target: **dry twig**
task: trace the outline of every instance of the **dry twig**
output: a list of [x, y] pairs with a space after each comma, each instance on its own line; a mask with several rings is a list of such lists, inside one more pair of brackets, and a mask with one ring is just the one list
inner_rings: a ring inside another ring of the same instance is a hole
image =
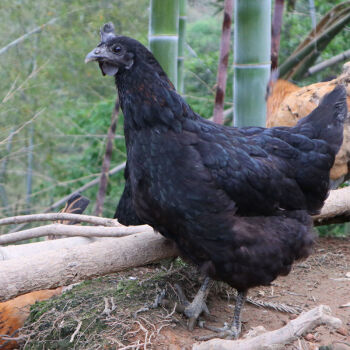
[[70, 343], [72, 343], [73, 342], [75, 337], [78, 333], [82, 325], [82, 321], [78, 320], [78, 324], [77, 327], [72, 335], [70, 339]]
[[74, 221], [77, 223], [82, 222], [89, 223], [94, 225], [98, 225], [111, 227], [118, 226], [122, 226], [117, 220], [108, 218], [102, 218], [97, 216], [81, 215], [82, 214], [65, 213], [49, 213], [39, 214], [23, 215], [11, 217], [0, 219], [0, 226], [3, 225], [17, 224], [34, 222], [47, 221], [52, 221], [65, 220]]
[[214, 339], [206, 342], [198, 343], [194, 344], [193, 350], [224, 350], [228, 349], [243, 350], [258, 350], [281, 349], [285, 349], [285, 344], [292, 342], [307, 332], [309, 332], [320, 325], [324, 324], [332, 328], [337, 329], [341, 327], [342, 323], [340, 319], [331, 316], [331, 309], [325, 305], [321, 305], [307, 312], [302, 314], [297, 318], [291, 321], [285, 326], [279, 329], [261, 334], [252, 338], [233, 341], [231, 340]]
[[2, 235], [0, 237], [0, 245], [8, 244], [16, 242], [50, 235], [61, 236], [67, 236], [74, 237], [78, 236], [83, 237], [122, 237], [137, 233], [152, 232], [153, 230], [150, 226], [144, 225], [129, 227], [122, 226], [118, 227], [85, 226], [77, 226], [58, 224], [52, 224], [39, 227], [16, 232]]

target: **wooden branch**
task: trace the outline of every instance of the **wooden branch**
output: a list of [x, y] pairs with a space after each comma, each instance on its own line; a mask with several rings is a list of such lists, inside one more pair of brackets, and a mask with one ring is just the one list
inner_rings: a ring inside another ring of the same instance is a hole
[[15, 259], [0, 262], [0, 301], [8, 300], [16, 296], [36, 290], [49, 289], [71, 284], [79, 281], [116, 272], [135, 267], [149, 264], [163, 259], [177, 256], [178, 254], [174, 244], [154, 232], [148, 232], [115, 239], [109, 238], [89, 244], [69, 249], [63, 249], [56, 251], [50, 251], [42, 254]]
[[[105, 226], [121, 226], [116, 219], [103, 218], [95, 216], [81, 215], [66, 213], [45, 213], [41, 214], [24, 215], [0, 219], [0, 225], [18, 224], [27, 223], [38, 221], [48, 221], [67, 220], [87, 223]], [[350, 187], [346, 187], [344, 188], [330, 191], [330, 194], [320, 214], [313, 217], [315, 221], [321, 221], [330, 217], [346, 214], [350, 214]], [[125, 162], [121, 165], [125, 166]]]
[[30, 36], [37, 33], [41, 32], [45, 27], [52, 24], [57, 21], [58, 18], [54, 18], [42, 25], [37, 27], [18, 38], [10, 43], [4, 47], [0, 49], [0, 55], [4, 53], [9, 49], [14, 46], [20, 43], [26, 39]]
[[[64, 204], [72, 195], [72, 194], [85, 191], [89, 188], [94, 186], [99, 183], [100, 177], [99, 175], [98, 177], [82, 186], [53, 204], [44, 211], [46, 213]], [[125, 168], [126, 162], [124, 162], [111, 169], [108, 173], [109, 176], [113, 175], [121, 171]]]
[[332, 223], [335, 221], [336, 223], [350, 221], [350, 187], [347, 187], [339, 189], [330, 191], [329, 197], [327, 199], [322, 209], [320, 214], [313, 217], [315, 225], [324, 225]]
[[285, 345], [294, 341], [299, 337], [308, 332], [321, 325], [325, 325], [337, 329], [342, 326], [342, 321], [339, 319], [331, 316], [331, 309], [325, 305], [321, 305], [303, 314], [291, 321], [285, 326], [279, 329], [261, 334], [252, 338], [233, 341], [231, 340], [214, 339], [206, 342], [199, 343], [195, 343], [192, 349], [195, 350], [229, 350], [233, 349], [238, 350], [252, 350], [285, 349]]
[[65, 220], [88, 223], [98, 225], [111, 227], [118, 226], [122, 226], [116, 219], [104, 218], [93, 216], [77, 214], [69, 213], [65, 213], [50, 213], [38, 214], [24, 215], [4, 218], [0, 220], [0, 226], [3, 225], [18, 224], [34, 222], [45, 221], [52, 221]]
[[[232, 123], [233, 117], [233, 107], [232, 107], [223, 111], [224, 121], [222, 122], [226, 125]], [[214, 121], [214, 116], [212, 116], [208, 119], [211, 121]]]
[[76, 237], [74, 236], [91, 237], [122, 237], [137, 233], [154, 231], [151, 227], [146, 225], [134, 226], [126, 227], [121, 225], [120, 227], [83, 226], [78, 226], [58, 224], [51, 224], [21, 231], [2, 235], [0, 237], [0, 245], [3, 245], [25, 240], [51, 235], [60, 236], [69, 236]]
[[233, 7], [233, 0], [225, 0], [224, 5], [224, 17], [222, 27], [222, 31], [220, 47], [220, 54], [218, 70], [217, 77], [217, 81], [215, 101], [213, 115], [213, 121], [219, 124], [224, 124], [224, 101], [226, 88], [228, 60], [230, 51], [231, 30]]
[[[69, 236], [100, 237], [119, 237], [130, 234], [149, 230], [148, 226], [131, 227], [127, 228], [119, 224], [116, 220], [91, 216], [65, 213], [51, 213], [49, 214], [39, 214], [18, 216], [0, 219], [0, 225], [25, 223], [36, 221], [59, 220], [67, 220], [83, 222], [105, 226], [114, 227], [113, 229], [82, 226], [72, 228], [71, 225], [65, 225], [55, 224], [11, 233], [0, 236], [0, 244], [8, 244], [23, 240], [41, 237], [51, 234]], [[324, 225], [335, 222], [335, 223], [350, 221], [350, 187], [330, 191], [330, 194], [323, 207], [320, 214], [313, 217], [315, 226]]]
[[317, 73], [325, 69], [338, 63], [346, 60], [350, 58], [350, 50], [347, 50], [329, 59], [319, 63], [309, 68], [307, 72], [306, 76], [309, 76]]
[[[9, 139], [21, 132], [23, 128], [24, 128], [28, 125], [32, 125], [30, 124], [35, 121], [46, 109], [47, 108], [44, 108], [39, 111], [29, 120], [28, 120], [25, 122], [15, 130], [7, 137], [3, 140], [0, 141], [0, 145], [4, 144], [9, 141]], [[3, 102], [5, 99], [4, 97], [4, 99]]]
[[[89, 188], [94, 186], [99, 183], [100, 176], [98, 176], [98, 177], [72, 192], [58, 201], [53, 204], [44, 210], [44, 213], [47, 213], [60, 206], [65, 204], [65, 203], [73, 194], [82, 192], [88, 189]], [[121, 171], [125, 168], [126, 162], [123, 162], [109, 171], [108, 174], [110, 176], [115, 174]], [[19, 225], [10, 231], [11, 234], [11, 232], [15, 232], [19, 230], [25, 226], [26, 225], [25, 223]]]

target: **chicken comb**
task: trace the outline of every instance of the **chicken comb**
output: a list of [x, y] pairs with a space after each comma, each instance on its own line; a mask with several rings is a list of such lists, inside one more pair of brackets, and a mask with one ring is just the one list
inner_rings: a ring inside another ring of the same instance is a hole
[[112, 22], [107, 22], [109, 23], [104, 24], [100, 31], [101, 42], [105, 42], [111, 38], [116, 37], [115, 30], [115, 28]]

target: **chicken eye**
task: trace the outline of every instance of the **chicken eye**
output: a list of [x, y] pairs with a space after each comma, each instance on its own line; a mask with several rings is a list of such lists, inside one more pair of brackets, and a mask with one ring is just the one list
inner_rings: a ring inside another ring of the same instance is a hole
[[113, 51], [118, 54], [120, 54], [122, 50], [123, 49], [119, 46], [117, 46], [113, 48]]

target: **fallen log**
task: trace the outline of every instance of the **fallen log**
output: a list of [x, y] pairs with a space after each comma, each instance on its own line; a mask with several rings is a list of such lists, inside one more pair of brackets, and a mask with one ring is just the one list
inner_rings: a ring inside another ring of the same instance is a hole
[[[139, 232], [139, 228], [130, 228], [119, 225], [113, 221], [113, 227], [86, 227], [69, 226], [70, 234], [87, 236], [92, 238], [70, 238], [47, 242], [41, 242], [18, 246], [0, 247], [0, 300], [5, 300], [18, 295], [35, 290], [52, 288], [76, 282], [85, 279], [142, 265], [177, 255], [176, 250], [172, 247], [163, 250], [164, 240], [160, 235], [153, 234], [150, 227], [145, 226], [140, 234], [134, 235], [135, 232]], [[350, 218], [350, 187], [332, 191], [320, 214], [314, 217], [315, 223], [324, 224], [331, 217]], [[99, 230], [109, 231], [111, 232], [101, 232], [100, 236], [118, 235], [124, 229], [133, 235], [127, 237], [115, 239], [99, 239], [95, 242], [94, 234]], [[3, 234], [0, 238], [4, 243], [6, 238], [11, 238], [11, 242], [15, 242], [13, 234]], [[37, 229], [45, 230], [45, 226]], [[68, 234], [66, 230], [61, 234]], [[16, 235], [23, 235], [19, 231]]]
[[291, 321], [285, 326], [279, 329], [261, 334], [251, 338], [239, 340], [233, 340], [213, 339], [209, 341], [194, 344], [192, 350], [229, 350], [233, 349], [238, 350], [270, 350], [285, 349], [286, 344], [291, 343], [304, 334], [321, 325], [326, 325], [332, 328], [337, 329], [342, 326], [342, 321], [339, 319], [331, 316], [331, 309], [325, 305], [319, 305], [319, 306], [303, 314]]
[[332, 224], [333, 223], [342, 223], [350, 221], [350, 186], [339, 189], [330, 191], [329, 197], [327, 199], [320, 213], [313, 217], [314, 222], [315, 226]]
[[[42, 252], [68, 248], [70, 249], [74, 247], [89, 244], [97, 240], [97, 239], [93, 238], [77, 237], [71, 237], [69, 238], [64, 238], [56, 240], [50, 240], [32, 243], [17, 245], [11, 245], [3, 247], [0, 246], [0, 271], [1, 269], [1, 260], [19, 259], [24, 257], [44, 253]], [[100, 239], [104, 238], [99, 238]]]
[[72, 248], [50, 251], [33, 256], [29, 256], [17, 259], [7, 260], [0, 262], [0, 302], [31, 291], [54, 288], [67, 285], [95, 277], [117, 272], [134, 267], [146, 265], [166, 258], [175, 257], [178, 253], [173, 243], [154, 232], [148, 232], [128, 236], [116, 239], [106, 238], [93, 243]]

